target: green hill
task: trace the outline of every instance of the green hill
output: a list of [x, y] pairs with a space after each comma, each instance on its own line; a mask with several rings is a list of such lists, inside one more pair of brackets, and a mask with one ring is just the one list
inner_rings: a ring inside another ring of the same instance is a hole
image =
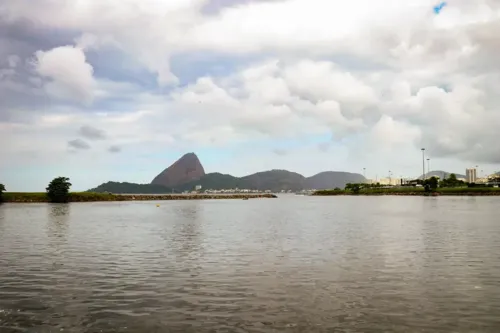
[[324, 172], [307, 178], [297, 173], [284, 170], [270, 170], [249, 175], [241, 178], [219, 173], [210, 173], [203, 176], [200, 179], [176, 186], [175, 188], [170, 188], [159, 185], [151, 184], [138, 184], [123, 182], [109, 182], [102, 184], [95, 188], [88, 190], [91, 192], [104, 192], [134, 194], [151, 194], [176, 193], [194, 190], [197, 185], [201, 186], [202, 190], [213, 189], [211, 190], [243, 189], [279, 192], [283, 190], [298, 191], [306, 189], [328, 189], [337, 187], [344, 188], [345, 184], [351, 182], [363, 182], [364, 178], [362, 175], [344, 172]]
[[197, 185], [201, 185], [203, 189], [214, 189], [218, 190], [239, 188], [241, 189], [248, 188], [248, 183], [241, 178], [235, 177], [227, 174], [215, 173], [210, 173], [203, 176], [199, 179], [195, 181], [192, 181], [176, 187], [176, 190], [181, 191], [190, 191], [194, 189]]
[[247, 176], [240, 178], [247, 183], [247, 188], [255, 190], [267, 190], [276, 191], [287, 190], [298, 191], [304, 188], [305, 177], [297, 173], [284, 170], [272, 170], [268, 171], [260, 172]]
[[86, 192], [96, 192], [100, 193], [107, 192], [121, 194], [161, 194], [172, 193], [172, 189], [160, 185], [146, 184], [140, 184], [124, 182], [114, 182], [110, 181], [100, 185], [95, 188], [90, 189]]

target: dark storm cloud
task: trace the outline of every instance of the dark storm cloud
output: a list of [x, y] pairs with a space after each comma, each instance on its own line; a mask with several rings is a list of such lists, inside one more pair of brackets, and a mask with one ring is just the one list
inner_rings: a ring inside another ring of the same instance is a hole
[[6, 59], [9, 55], [14, 54], [23, 59], [29, 58], [38, 50], [47, 50], [55, 47], [74, 43], [74, 38], [80, 34], [75, 31], [67, 31], [55, 30], [26, 19], [10, 20], [4, 17], [0, 11], [0, 59]]
[[23, 114], [27, 111], [41, 111], [50, 106], [50, 101], [41, 86], [41, 81], [35, 74], [30, 64], [37, 50], [48, 50], [58, 46], [71, 44], [76, 33], [58, 32], [25, 19], [12, 20], [2, 15], [2, 9], [0, 5], [0, 121], [25, 121], [29, 119], [20, 119], [19, 115]]
[[106, 134], [105, 131], [91, 126], [81, 126], [78, 132], [79, 134], [87, 139], [92, 140], [102, 140], [106, 138]]
[[90, 149], [91, 147], [88, 143], [81, 139], [76, 139], [68, 141], [68, 146], [75, 149], [82, 150]]

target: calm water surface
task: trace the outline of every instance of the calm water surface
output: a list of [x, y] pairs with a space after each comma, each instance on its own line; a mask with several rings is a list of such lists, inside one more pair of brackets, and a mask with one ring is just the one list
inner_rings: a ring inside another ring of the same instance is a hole
[[319, 198], [296, 196], [284, 196], [277, 199], [194, 201], [153, 202], [47, 204], [5, 204], [0, 207], [0, 332], [145, 332], [500, 332], [500, 198], [346, 197]]

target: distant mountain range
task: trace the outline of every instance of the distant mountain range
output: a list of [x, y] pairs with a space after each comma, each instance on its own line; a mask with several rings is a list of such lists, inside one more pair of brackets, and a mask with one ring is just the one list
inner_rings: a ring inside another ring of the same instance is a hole
[[298, 191], [306, 189], [332, 189], [336, 187], [344, 188], [347, 183], [360, 183], [367, 180], [361, 174], [345, 172], [329, 171], [319, 173], [311, 177], [305, 177], [301, 174], [284, 170], [273, 170], [260, 172], [243, 177], [236, 177], [226, 174], [214, 173], [205, 174], [204, 168], [195, 153], [187, 153], [153, 179], [152, 184], [143, 184], [112, 182], [102, 184], [87, 191], [94, 192], [103, 192], [137, 194], [154, 194], [190, 191], [199, 185], [204, 189], [222, 190], [229, 189], [269, 190], [274, 192], [287, 191]]

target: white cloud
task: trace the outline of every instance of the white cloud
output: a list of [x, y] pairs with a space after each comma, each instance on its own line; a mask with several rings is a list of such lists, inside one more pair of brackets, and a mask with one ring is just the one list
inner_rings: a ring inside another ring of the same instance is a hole
[[72, 100], [88, 104], [93, 100], [94, 85], [93, 68], [86, 60], [85, 55], [81, 49], [71, 46], [61, 46], [48, 51], [40, 51], [36, 52], [35, 69], [38, 74], [49, 79], [45, 84], [45, 88], [48, 94], [56, 98], [63, 99]]

